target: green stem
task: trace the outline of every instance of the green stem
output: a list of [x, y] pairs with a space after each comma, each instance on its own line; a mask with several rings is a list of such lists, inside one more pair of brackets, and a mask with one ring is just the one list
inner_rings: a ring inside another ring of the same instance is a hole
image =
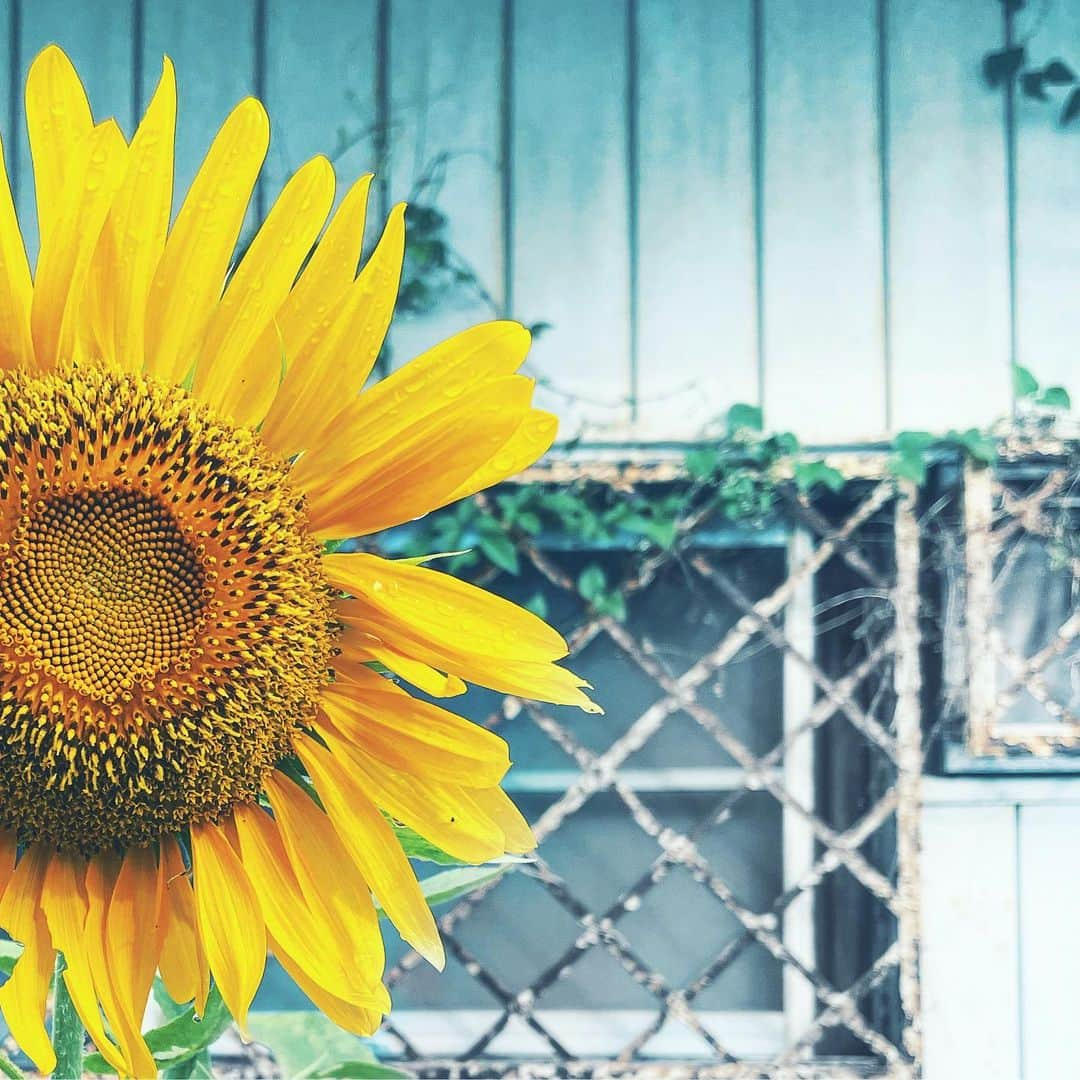
[[24, 1080], [25, 1074], [0, 1050], [0, 1073], [12, 1080]]
[[62, 975], [65, 965], [62, 955], [58, 953], [55, 972], [54, 1008], [52, 1030], [52, 1044], [58, 1061], [53, 1076], [59, 1080], [81, 1080], [83, 1073], [83, 1058], [85, 1030], [75, 1008]]

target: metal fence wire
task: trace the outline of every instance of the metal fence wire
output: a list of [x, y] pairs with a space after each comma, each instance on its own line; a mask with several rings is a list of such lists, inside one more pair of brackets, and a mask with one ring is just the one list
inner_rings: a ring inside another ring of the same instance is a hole
[[[570, 665], [596, 683], [606, 718], [510, 699], [486, 699], [481, 718], [508, 738], [515, 760], [512, 791], [534, 825], [541, 846], [535, 862], [492, 883], [441, 916], [450, 962], [444, 982], [432, 981], [417, 955], [401, 947], [388, 974], [397, 1007], [380, 1034], [381, 1047], [421, 1076], [638, 1075], [787, 1078], [916, 1075], [919, 1054], [917, 808], [921, 767], [919, 647], [919, 535], [915, 491], [886, 473], [881, 456], [846, 457], [842, 493], [814, 500], [784, 489], [782, 510], [758, 529], [721, 529], [706, 515], [689, 515], [669, 551], [629, 544], [600, 554], [626, 602], [625, 619], [595, 612], [578, 594], [578, 545], [546, 537], [515, 536], [525, 578], [544, 585], [551, 615], [571, 644]], [[624, 485], [671, 481], [671, 472], [555, 463], [525, 480], [555, 484], [590, 475]], [[523, 584], [506, 577], [489, 584], [511, 594]]]

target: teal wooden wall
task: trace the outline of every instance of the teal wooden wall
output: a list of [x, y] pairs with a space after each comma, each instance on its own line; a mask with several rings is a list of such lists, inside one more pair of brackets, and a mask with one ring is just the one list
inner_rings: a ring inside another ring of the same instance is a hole
[[[22, 78], [37, 49], [56, 40], [75, 57], [100, 114], [115, 113], [127, 130], [152, 87], [164, 52], [175, 58], [180, 82], [179, 173], [189, 180], [215, 127], [238, 98], [254, 91], [269, 105], [275, 132], [260, 207], [304, 158], [334, 149], [341, 129], [360, 136], [337, 163], [343, 179], [378, 167], [382, 205], [405, 195], [436, 154], [452, 154], [438, 203], [450, 216], [452, 241], [487, 283], [496, 307], [523, 319], [554, 324], [535, 349], [535, 370], [552, 384], [545, 399], [565, 417], [564, 434], [618, 442], [695, 436], [734, 400], [761, 402], [769, 426], [794, 428], [810, 439], [847, 443], [905, 427], [941, 428], [984, 422], [1011, 409], [1010, 364], [1014, 357], [1046, 381], [1080, 382], [1075, 352], [1080, 315], [1080, 134], [1057, 131], [1054, 110], [1022, 99], [1012, 109], [978, 80], [980, 57], [1005, 40], [1002, 4], [989, 0], [264, 0], [0, 0], [0, 55], [11, 76], [0, 89], [11, 166], [23, 212], [33, 205], [20, 109]], [[1016, 38], [1033, 30], [1032, 51], [1080, 56], [1080, 4], [1048, 0], [1017, 15]], [[489, 312], [477, 302], [399, 327], [393, 342], [399, 359]]]

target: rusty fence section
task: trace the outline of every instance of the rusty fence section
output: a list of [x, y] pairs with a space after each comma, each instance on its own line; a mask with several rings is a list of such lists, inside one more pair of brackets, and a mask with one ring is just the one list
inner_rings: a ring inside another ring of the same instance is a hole
[[967, 657], [966, 701], [958, 694], [959, 713], [967, 718], [967, 752], [972, 756], [1029, 756], [1041, 759], [1080, 747], [1080, 486], [1080, 442], [1044, 440], [1006, 443], [997, 469], [966, 467], [963, 477], [964, 571], [962, 576], [963, 644]]
[[[671, 550], [634, 546], [610, 556], [609, 572], [627, 602], [625, 620], [595, 613], [577, 594], [581, 553], [541, 538], [515, 537], [523, 563], [552, 600], [552, 616], [571, 642], [570, 664], [595, 681], [609, 714], [600, 721], [569, 710], [506, 699], [490, 702], [482, 718], [517, 746], [544, 741], [513, 770], [514, 792], [542, 841], [536, 862], [499, 879], [444, 914], [441, 921], [453, 969], [440, 991], [414, 953], [400, 949], [388, 976], [396, 1006], [379, 1037], [381, 1051], [423, 1076], [622, 1075], [789, 1078], [917, 1075], [919, 1051], [918, 953], [918, 805], [921, 768], [919, 634], [920, 538], [915, 491], [887, 474], [880, 457], [845, 458], [849, 482], [840, 495], [811, 499], [785, 489], [782, 510], [760, 529], [718, 529], [707, 513], [687, 517]], [[568, 466], [557, 464], [531, 481], [566, 482]], [[643, 473], [615, 473], [615, 483], [651, 482]], [[670, 469], [660, 466], [651, 481], [671, 481]], [[527, 768], [540, 757], [556, 767]]]

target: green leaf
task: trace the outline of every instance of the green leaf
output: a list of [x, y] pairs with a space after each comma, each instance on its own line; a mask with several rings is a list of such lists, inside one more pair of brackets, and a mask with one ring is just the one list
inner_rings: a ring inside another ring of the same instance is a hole
[[952, 430], [949, 434], [950, 438], [960, 443], [972, 459], [983, 464], [991, 464], [996, 460], [997, 452], [996, 444], [987, 434], [976, 428], [971, 428], [961, 433]]
[[669, 550], [674, 546], [679, 534], [678, 522], [673, 519], [659, 519], [652, 521], [647, 521], [643, 533], [659, 547], [665, 550]]
[[1021, 399], [1033, 397], [1039, 391], [1039, 383], [1029, 369], [1018, 364], [1013, 364], [1013, 385], [1015, 397]]
[[505, 533], [498, 532], [488, 534], [478, 540], [477, 547], [488, 560], [500, 569], [511, 574], [517, 575], [520, 569], [518, 553], [513, 543]]
[[322, 1069], [310, 1074], [313, 1080], [320, 1080], [324, 1078], [338, 1080], [384, 1080], [392, 1080], [392, 1078], [408, 1078], [409, 1074], [390, 1066], [375, 1062], [359, 1060], [343, 1062], [326, 1069]]
[[763, 414], [760, 407], [742, 403], [736, 403], [729, 408], [726, 417], [727, 432], [731, 434], [743, 431], [760, 432], [763, 427]]
[[24, 947], [18, 942], [3, 939], [0, 943], [0, 971], [9, 977], [12, 973], [16, 962], [21, 955]]
[[720, 457], [718, 452], [715, 448], [707, 447], [688, 451], [685, 456], [684, 461], [685, 468], [692, 479], [699, 480], [707, 479], [715, 472], [719, 464]]
[[578, 591], [587, 602], [594, 603], [603, 596], [607, 586], [606, 576], [603, 569], [595, 563], [590, 563], [580, 574], [578, 580]]
[[252, 1012], [248, 1024], [253, 1038], [271, 1049], [284, 1077], [298, 1078], [319, 1075], [321, 1070], [334, 1068], [338, 1063], [354, 1061], [375, 1064], [374, 1056], [365, 1040], [344, 1031], [317, 1010]]
[[1071, 409], [1071, 398], [1069, 392], [1063, 386], [1052, 386], [1046, 388], [1036, 400], [1036, 404], [1047, 408], [1067, 411]]
[[625, 621], [627, 616], [626, 600], [620, 592], [611, 592], [598, 597], [594, 604], [596, 611], [600, 614], [609, 616], [620, 622]]
[[535, 592], [524, 604], [525, 608], [542, 619], [547, 619], [549, 607], [546, 596], [541, 592]]
[[515, 521], [516, 526], [525, 532], [531, 535], [535, 535], [541, 532], [542, 528], [542, 523], [538, 515], [532, 511], [524, 511], [517, 514]]
[[[193, 1007], [189, 1007], [177, 1017], [165, 1024], [146, 1033], [146, 1042], [155, 1060], [161, 1068], [165, 1068], [176, 1065], [193, 1057], [219, 1038], [232, 1022], [232, 1018], [216, 987], [212, 985], [204, 1016], [196, 1021]], [[91, 1054], [85, 1060], [85, 1071], [92, 1073], [111, 1074], [116, 1072], [100, 1054]]]
[[910, 452], [893, 455], [888, 462], [888, 468], [891, 474], [899, 479], [909, 480], [918, 485], [925, 483], [927, 472], [926, 458], [919, 452]]
[[438, 865], [455, 866], [464, 865], [462, 861], [448, 854], [407, 826], [388, 818], [393, 828], [398, 841], [408, 858], [418, 859], [434, 863]]
[[930, 432], [918, 430], [900, 431], [893, 440], [893, 447], [902, 454], [915, 453], [920, 454], [931, 448], [938, 438]]
[[433, 907], [451, 902], [500, 877], [515, 866], [519, 864], [518, 860], [499, 861], [496, 865], [466, 866], [440, 872], [420, 881], [420, 887], [429, 905]]
[[842, 473], [822, 460], [798, 461], [794, 466], [793, 473], [795, 482], [800, 491], [807, 492], [816, 485], [820, 484], [835, 492], [841, 490], [846, 482]]

